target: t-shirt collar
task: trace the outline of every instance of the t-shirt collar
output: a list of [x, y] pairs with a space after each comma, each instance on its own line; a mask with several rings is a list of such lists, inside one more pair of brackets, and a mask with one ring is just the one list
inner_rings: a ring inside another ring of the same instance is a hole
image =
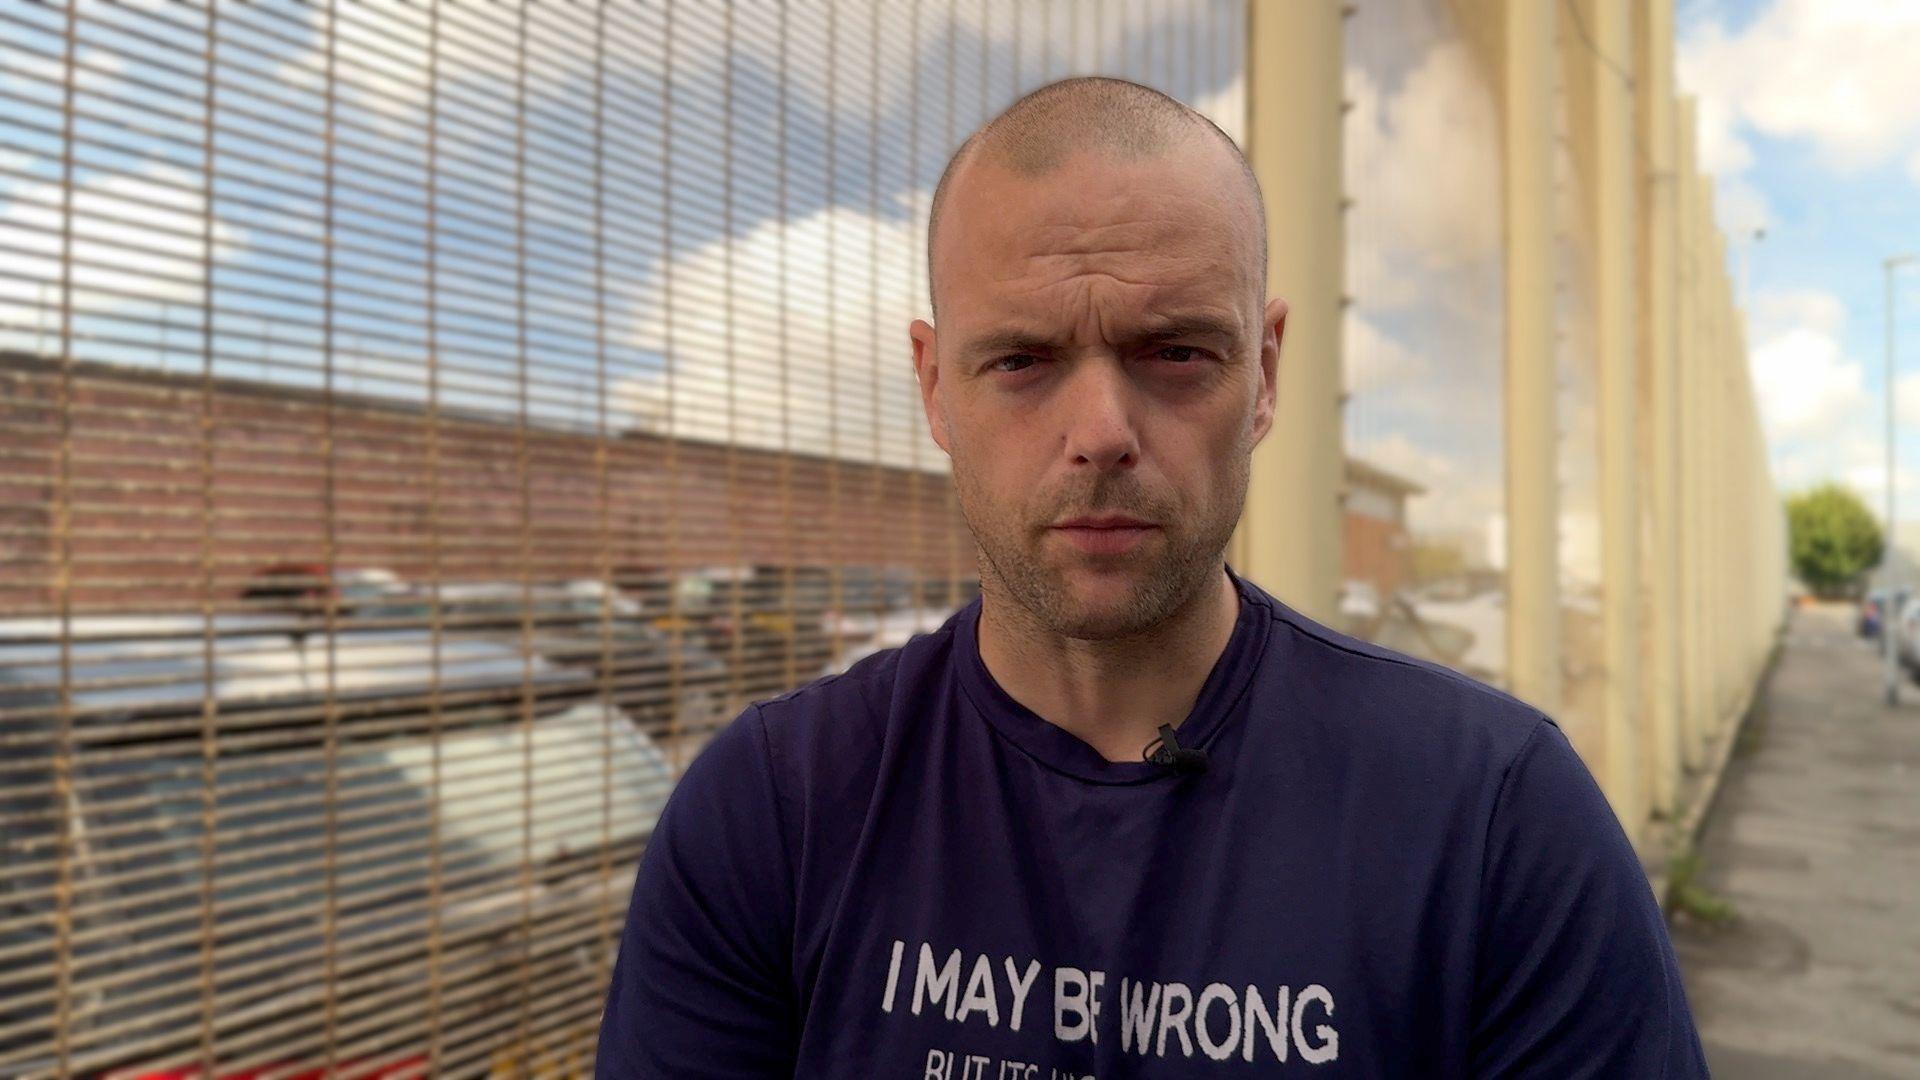
[[[977, 597], [955, 615], [954, 638], [958, 680], [967, 699], [998, 733], [1043, 764], [1057, 771], [1091, 782], [1117, 784], [1141, 783], [1178, 775], [1168, 768], [1144, 761], [1109, 762], [1087, 742], [1024, 707], [994, 680], [979, 653], [977, 633], [983, 600]], [[1238, 711], [1264, 650], [1272, 618], [1264, 595], [1227, 565], [1226, 571], [1240, 597], [1238, 614], [1230, 639], [1208, 675], [1189, 715], [1175, 728], [1180, 745], [1206, 749], [1229, 716]]]

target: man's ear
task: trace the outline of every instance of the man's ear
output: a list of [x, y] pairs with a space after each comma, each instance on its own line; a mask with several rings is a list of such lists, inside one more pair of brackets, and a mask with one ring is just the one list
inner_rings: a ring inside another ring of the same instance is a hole
[[923, 406], [931, 436], [938, 446], [951, 456], [949, 436], [944, 414], [935, 396], [940, 372], [936, 359], [937, 352], [936, 332], [933, 326], [924, 320], [914, 319], [909, 330], [913, 352], [913, 360]]
[[1284, 299], [1276, 297], [1268, 301], [1262, 315], [1260, 353], [1261, 384], [1254, 423], [1254, 440], [1256, 445], [1263, 439], [1271, 428], [1276, 405], [1278, 369], [1288, 305]]

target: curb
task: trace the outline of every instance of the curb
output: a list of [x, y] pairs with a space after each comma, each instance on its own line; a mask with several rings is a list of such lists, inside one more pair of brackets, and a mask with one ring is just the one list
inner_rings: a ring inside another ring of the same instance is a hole
[[1669, 867], [1675, 855], [1694, 849], [1704, 825], [1716, 804], [1734, 748], [1754, 712], [1764, 701], [1783, 652], [1786, 634], [1796, 612], [1790, 608], [1774, 636], [1760, 671], [1732, 714], [1732, 722], [1725, 724], [1707, 747], [1708, 763], [1689, 792], [1689, 800], [1679, 820], [1653, 842], [1652, 849], [1642, 861], [1654, 894], [1664, 915], [1671, 913], [1672, 885]]

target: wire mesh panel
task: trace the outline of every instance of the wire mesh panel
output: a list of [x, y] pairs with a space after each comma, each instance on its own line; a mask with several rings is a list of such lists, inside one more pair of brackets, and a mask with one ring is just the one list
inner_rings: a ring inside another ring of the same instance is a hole
[[1605, 600], [1602, 540], [1599, 362], [1594, 252], [1596, 237], [1593, 208], [1592, 64], [1576, 9], [1561, 4], [1555, 32], [1562, 62], [1556, 65], [1555, 134], [1556, 301], [1559, 438], [1559, 587], [1561, 607], [1562, 699], [1560, 721], [1587, 761], [1604, 761], [1603, 719], [1607, 684], [1603, 610]]
[[1348, 22], [1346, 151], [1349, 299], [1345, 326], [1347, 471], [1344, 521], [1346, 577], [1341, 612], [1347, 630], [1399, 650], [1439, 661], [1495, 684], [1505, 681], [1507, 660], [1504, 399], [1504, 285], [1497, 5], [1456, 4], [1445, 0], [1379, 0], [1355, 5]]
[[904, 330], [925, 308], [924, 214], [938, 172], [965, 134], [1026, 89], [1072, 73], [1120, 73], [1169, 91], [1240, 134], [1245, 13], [1239, 0], [556, 4], [38, 4], [0, 0], [0, 870], [0, 1076], [568, 1075], [585, 1073], [633, 866], [677, 772], [739, 708], [931, 629], [975, 592], [972, 542], [920, 409]]

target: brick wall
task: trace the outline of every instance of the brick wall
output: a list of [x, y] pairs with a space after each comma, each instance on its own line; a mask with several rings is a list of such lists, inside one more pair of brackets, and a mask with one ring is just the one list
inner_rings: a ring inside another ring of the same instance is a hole
[[[232, 601], [250, 576], [273, 563], [332, 561], [341, 568], [386, 568], [412, 580], [430, 577], [436, 554], [444, 580], [518, 580], [523, 568], [536, 580], [600, 576], [603, 560], [617, 569], [688, 567], [739, 562], [910, 566], [938, 578], [972, 574], [973, 544], [944, 475], [636, 434], [608, 436], [535, 428], [490, 418], [429, 414], [419, 407], [318, 391], [195, 377], [76, 361], [66, 410], [73, 603], [79, 612], [197, 606], [209, 557], [216, 600]], [[16, 614], [50, 610], [57, 594], [62, 378], [59, 365], [43, 358], [0, 354], [0, 611]]]
[[1401, 524], [1365, 514], [1347, 513], [1343, 519], [1344, 576], [1350, 580], [1361, 580], [1373, 583], [1381, 599], [1385, 600], [1407, 584], [1411, 569], [1410, 540], [1406, 529]]

